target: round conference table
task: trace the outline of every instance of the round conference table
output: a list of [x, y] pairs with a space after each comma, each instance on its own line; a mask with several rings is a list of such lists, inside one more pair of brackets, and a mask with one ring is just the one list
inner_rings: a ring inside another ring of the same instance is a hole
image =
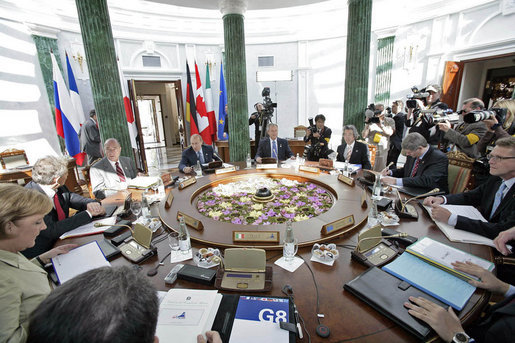
[[[189, 227], [194, 252], [203, 247], [223, 247], [240, 245], [231, 242], [230, 231], [251, 229], [253, 225], [238, 225], [214, 221], [194, 211], [193, 200], [198, 191], [220, 180], [250, 173], [289, 173], [312, 180], [317, 179], [326, 184], [334, 192], [336, 201], [331, 209], [322, 215], [305, 221], [294, 223], [294, 231], [299, 241], [305, 242], [304, 247], [299, 247], [297, 255], [304, 259], [305, 263], [292, 273], [277, 266], [273, 263], [282, 256], [282, 251], [273, 246], [266, 247], [267, 265], [273, 267], [273, 287], [270, 292], [258, 293], [246, 293], [274, 296], [284, 296], [281, 290], [286, 283], [293, 287], [295, 302], [313, 342], [417, 342], [416, 338], [389, 319], [343, 289], [343, 285], [363, 273], [367, 268], [351, 259], [351, 249], [338, 247], [340, 255], [332, 267], [311, 261], [311, 246], [316, 237], [341, 245], [349, 245], [356, 246], [358, 231], [364, 226], [369, 209], [362, 209], [360, 201], [363, 190], [358, 183], [353, 187], [338, 181], [335, 175], [287, 171], [280, 169], [262, 171], [242, 170], [230, 174], [210, 175], [199, 178], [196, 183], [182, 190], [176, 188], [172, 189], [174, 196], [171, 208], [165, 209], [163, 200], [157, 211], [167, 227], [178, 228], [176, 218], [177, 210], [184, 211], [203, 222], [205, 229], [200, 233]], [[485, 246], [450, 242], [427, 215], [418, 207], [419, 216], [418, 220], [401, 219], [400, 225], [394, 228], [415, 237], [427, 236], [485, 259], [493, 261], [492, 249]], [[214, 289], [213, 287], [178, 279], [172, 286], [166, 285], [163, 279], [173, 267], [168, 256], [164, 261], [164, 266], [158, 267], [158, 274], [148, 278], [158, 290], [164, 291], [175, 288]], [[465, 324], [476, 319], [490, 298], [490, 293], [478, 289], [458, 316]], [[320, 233], [321, 226], [324, 222], [341, 218], [353, 213], [356, 224], [328, 238]], [[157, 244], [158, 254], [140, 264], [143, 273], [157, 266], [159, 262], [171, 250], [166, 239]], [[306, 264], [310, 265], [316, 279], [319, 295], [319, 312], [325, 314], [320, 323], [329, 327], [331, 331], [329, 338], [322, 338], [316, 335], [315, 329], [318, 324], [316, 308], [317, 303], [316, 290], [311, 273]], [[62, 240], [58, 244], [74, 243], [83, 244], [96, 239], [103, 239], [103, 234]], [[272, 226], [254, 226], [254, 230], [278, 230], [283, 238], [284, 224], [279, 224]], [[131, 265], [129, 261], [120, 256], [109, 262], [114, 266]], [[120, 195], [105, 199], [111, 203], [123, 203], [124, 196]], [[304, 235], [300, 233], [311, 229], [311, 234]], [[304, 339], [298, 342], [307, 341], [307, 336], [304, 331]], [[192, 260], [180, 263], [195, 264]], [[244, 246], [260, 246], [248, 243]]]

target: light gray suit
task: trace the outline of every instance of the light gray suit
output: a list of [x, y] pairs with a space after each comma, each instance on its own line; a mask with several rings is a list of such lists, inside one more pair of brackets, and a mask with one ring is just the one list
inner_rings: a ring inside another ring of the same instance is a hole
[[120, 156], [119, 161], [126, 178], [126, 182], [121, 182], [119, 177], [107, 157], [105, 157], [90, 167], [90, 175], [92, 188], [93, 192], [97, 198], [101, 199], [105, 198], [105, 190], [108, 189], [112, 190], [119, 189], [127, 189], [127, 182], [136, 177], [138, 173], [138, 171], [133, 160], [127, 157]]

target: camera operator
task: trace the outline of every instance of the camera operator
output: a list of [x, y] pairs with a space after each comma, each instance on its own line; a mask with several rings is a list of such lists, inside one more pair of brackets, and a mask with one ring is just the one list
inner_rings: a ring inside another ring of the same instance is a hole
[[448, 147], [449, 145], [452, 151], [455, 146], [458, 151], [462, 151], [468, 156], [472, 158], [476, 158], [480, 157], [477, 144], [484, 135], [487, 129], [485, 123], [481, 121], [473, 123], [467, 123], [461, 120], [464, 118], [462, 116], [470, 112], [484, 110], [484, 104], [479, 98], [471, 98], [464, 101], [462, 108], [462, 115], [460, 115], [461, 122], [452, 130], [451, 125], [447, 120], [439, 123], [437, 125], [442, 132], [444, 132], [443, 141]]
[[326, 118], [323, 114], [318, 114], [315, 118], [315, 125], [310, 125], [310, 127], [306, 130], [306, 134], [304, 138], [304, 142], [310, 141], [311, 146], [308, 151], [307, 156], [308, 161], [317, 161], [321, 158], [328, 158], [329, 151], [328, 146], [329, 141], [331, 137], [332, 132], [330, 128], [324, 126]]
[[395, 121], [391, 118], [385, 118], [385, 115], [375, 106], [372, 103], [365, 112], [366, 119], [365, 120], [365, 126], [362, 132], [362, 135], [368, 143], [376, 146], [377, 148], [376, 156], [373, 171], [382, 171], [386, 166], [386, 161], [388, 149], [389, 137], [394, 133]]
[[405, 126], [406, 113], [403, 112], [403, 108], [404, 104], [402, 100], [395, 100], [392, 104], [391, 110], [393, 115], [393, 119], [395, 123], [394, 132], [390, 137], [390, 147], [388, 153], [387, 160], [387, 164], [392, 163], [396, 166], [397, 164], [398, 158], [402, 150], [401, 145], [404, 136]]
[[264, 109], [264, 107], [262, 103], [259, 102], [254, 105], [254, 107], [256, 110], [256, 112], [252, 113], [249, 118], [249, 126], [253, 125], [254, 123], [255, 127], [255, 141], [258, 143], [261, 137], [260, 132], [260, 126], [261, 128], [260, 122], [261, 114]]
[[493, 104], [493, 108], [497, 108], [506, 109], [506, 115], [503, 121], [501, 123], [496, 117], [498, 116], [491, 116], [489, 119], [483, 120], [487, 128], [487, 131], [477, 144], [479, 152], [483, 157], [494, 147], [496, 139], [507, 137], [515, 134], [515, 100], [511, 99], [503, 99], [505, 100], [500, 100]]

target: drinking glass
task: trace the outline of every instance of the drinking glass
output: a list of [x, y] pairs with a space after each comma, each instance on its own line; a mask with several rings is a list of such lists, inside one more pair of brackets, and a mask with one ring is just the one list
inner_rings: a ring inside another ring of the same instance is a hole
[[141, 202], [137, 201], [133, 201], [130, 206], [132, 213], [136, 216], [136, 220], [138, 218], [142, 210], [142, 206]]
[[177, 252], [179, 249], [179, 236], [178, 232], [174, 232], [176, 231], [172, 232], [168, 235], [168, 239], [169, 245], [172, 251]]
[[283, 248], [283, 256], [286, 262], [291, 263], [298, 250], [298, 243], [297, 239], [294, 239], [294, 242], [290, 243], [284, 243]]

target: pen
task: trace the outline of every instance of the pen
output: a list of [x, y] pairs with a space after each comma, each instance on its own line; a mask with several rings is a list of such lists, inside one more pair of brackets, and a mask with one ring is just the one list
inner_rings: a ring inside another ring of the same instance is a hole
[[294, 311], [297, 324], [298, 334], [299, 332], [299, 338], [302, 339], [303, 339], [302, 327], [301, 329], [299, 314], [296, 306], [294, 303]]

